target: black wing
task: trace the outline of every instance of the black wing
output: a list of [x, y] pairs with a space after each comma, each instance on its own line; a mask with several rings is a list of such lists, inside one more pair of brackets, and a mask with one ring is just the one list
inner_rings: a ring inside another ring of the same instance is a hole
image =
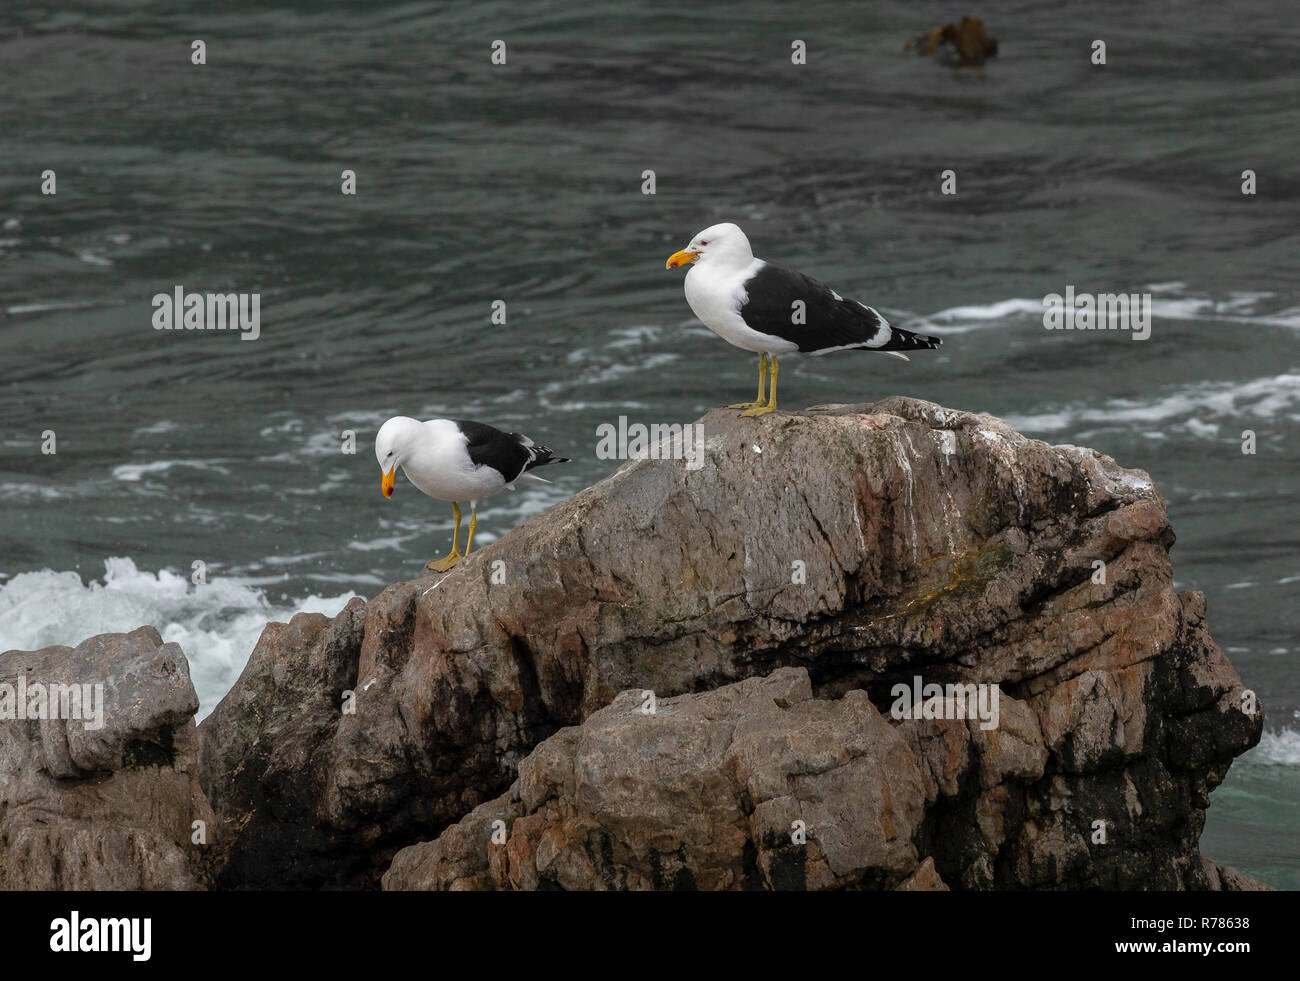
[[[845, 347], [854, 347], [878, 351], [902, 351], [937, 348], [942, 340], [891, 326], [876, 310], [856, 301], [842, 298], [820, 281], [778, 264], [767, 263], [744, 285], [749, 297], [740, 310], [741, 316], [752, 329], [796, 343], [800, 352], [811, 353]], [[795, 307], [795, 301], [802, 301], [802, 310]]]
[[472, 462], [476, 465], [486, 465], [500, 472], [509, 484], [525, 472], [546, 464], [568, 462], [568, 458], [556, 458], [550, 449], [519, 433], [507, 433], [485, 424], [472, 421], [457, 420], [456, 424], [467, 441], [467, 451]]

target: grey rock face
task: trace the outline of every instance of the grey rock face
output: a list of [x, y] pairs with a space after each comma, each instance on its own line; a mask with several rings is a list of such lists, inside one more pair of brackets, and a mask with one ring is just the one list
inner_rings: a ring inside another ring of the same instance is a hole
[[[193, 843], [196, 821], [202, 822], [200, 838], [211, 833], [215, 820], [197, 781], [197, 738], [193, 716], [199, 706], [183, 653], [176, 644], [164, 644], [154, 627], [143, 627], [128, 634], [104, 634], [86, 640], [75, 648], [51, 647], [33, 652], [10, 651], [0, 656], [0, 889], [195, 889], [205, 884], [203, 849]], [[51, 705], [49, 694], [55, 685], [60, 686]]]
[[[526, 759], [508, 795], [482, 806], [436, 841], [402, 850], [384, 878], [385, 888], [538, 888], [545, 884], [567, 889], [734, 888], [798, 889], [901, 884], [919, 863], [913, 841], [925, 809], [923, 777], [905, 741], [859, 690], [836, 700], [816, 700], [804, 668], [782, 668], [765, 678], [748, 680], [705, 693], [661, 700], [647, 713], [644, 692], [625, 692], [579, 727], [560, 731]], [[497, 821], [510, 828], [508, 839], [492, 843]]]
[[[923, 883], [932, 888], [1213, 888], [1196, 848], [1206, 805], [1231, 760], [1259, 740], [1263, 716], [1247, 711], [1242, 684], [1207, 632], [1203, 597], [1173, 590], [1167, 510], [1149, 477], [1090, 450], [1027, 440], [996, 419], [896, 397], [870, 406], [830, 406], [748, 420], [722, 410], [706, 415], [707, 453], [702, 470], [671, 460], [637, 460], [474, 554], [445, 576], [400, 583], [330, 619], [305, 615], [268, 627], [235, 688], [200, 728], [200, 777], [218, 813], [217, 881], [230, 886], [375, 886], [400, 848], [442, 837], [442, 865], [419, 873], [405, 856], [389, 883], [537, 886], [581, 881], [579, 853], [522, 825], [515, 848], [558, 849], [554, 858], [494, 868], [469, 854], [483, 842], [460, 826], [488, 813], [549, 828], [599, 817], [613, 855], [590, 859], [590, 873], [632, 886], [800, 886], [774, 836], [798, 810], [812, 814], [801, 888]], [[788, 667], [803, 668], [813, 696], [767, 720], [764, 738], [790, 772], [759, 765], [744, 725], [701, 720], [689, 703], [748, 679], [789, 680]], [[956, 719], [891, 719], [892, 688], [919, 675], [936, 684], [1000, 685], [1003, 711], [996, 731]], [[709, 855], [673, 810], [674, 784], [623, 771], [632, 745], [657, 753], [661, 771], [678, 752], [682, 795], [716, 834]], [[643, 690], [672, 706], [680, 725], [612, 721], [618, 692]], [[880, 836], [868, 841], [832, 820], [848, 797], [874, 808], [893, 784], [908, 788], [879, 812]], [[825, 752], [841, 762], [817, 777], [782, 737], [843, 726]], [[520, 764], [534, 751], [558, 762], [549, 798], [529, 797]], [[570, 758], [584, 787], [609, 779], [600, 799], [573, 799], [564, 788]], [[859, 752], [861, 731], [873, 732], [871, 753]], [[924, 810], [915, 816], [914, 776]], [[708, 779], [706, 760], [724, 769]]]

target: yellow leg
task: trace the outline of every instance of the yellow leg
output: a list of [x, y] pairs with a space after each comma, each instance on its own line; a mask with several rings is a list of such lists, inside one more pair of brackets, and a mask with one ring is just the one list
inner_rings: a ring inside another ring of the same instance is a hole
[[457, 503], [452, 501], [455, 523], [452, 548], [448, 555], [439, 560], [432, 560], [425, 565], [427, 569], [438, 572], [445, 572], [454, 566], [462, 557], [458, 549], [458, 539], [462, 518], [462, 514]]
[[770, 360], [770, 379], [769, 396], [766, 404], [756, 405], [742, 412], [742, 416], [761, 416], [775, 411], [776, 405], [777, 382], [779, 369], [779, 365], [776, 356], [772, 356]]
[[759, 363], [759, 371], [758, 390], [756, 399], [752, 402], [732, 404], [726, 407], [736, 409], [750, 409], [764, 404], [767, 385], [768, 371], [768, 357], [767, 353], [761, 353]]
[[472, 542], [476, 528], [476, 504], [472, 504], [471, 519], [469, 526], [467, 543], [464, 555], [468, 557], [472, 546]]

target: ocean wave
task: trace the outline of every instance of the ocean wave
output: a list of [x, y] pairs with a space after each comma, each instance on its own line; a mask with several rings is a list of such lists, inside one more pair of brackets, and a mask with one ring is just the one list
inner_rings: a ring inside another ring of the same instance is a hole
[[[1181, 283], [1149, 284], [1136, 291], [1152, 293], [1152, 317], [1158, 319], [1238, 323], [1251, 326], [1274, 326], [1300, 330], [1300, 307], [1277, 311], [1266, 309], [1278, 294], [1253, 291], [1232, 292], [1218, 299], [1203, 295], [1187, 295]], [[905, 311], [886, 311], [891, 320], [910, 330], [931, 331], [941, 334], [957, 334], [971, 331], [1005, 327], [1027, 318], [1040, 322], [1045, 309], [1042, 298], [1013, 297], [982, 304], [962, 305], [927, 314], [916, 314]], [[1097, 287], [1099, 292], [1131, 292], [1126, 290]], [[1089, 288], [1075, 283], [1076, 291], [1083, 292]], [[1053, 292], [1063, 291], [1063, 286]]]
[[141, 464], [122, 464], [113, 468], [112, 475], [116, 480], [127, 482], [137, 482], [147, 475], [164, 473], [175, 467], [186, 467], [229, 475], [230, 470], [221, 465], [230, 461], [224, 460], [181, 460], [164, 460]]
[[19, 315], [31, 313], [40, 313], [56, 311], [70, 311], [88, 309], [111, 305], [117, 305], [104, 301], [52, 301], [48, 302], [34, 302], [10, 306], [4, 311], [9, 315]]
[[1023, 415], [1007, 414], [1006, 421], [1016, 429], [1038, 433], [1058, 431], [1086, 423], [1115, 425], [1129, 423], [1180, 425], [1199, 439], [1221, 436], [1220, 425], [1212, 421], [1232, 422], [1232, 428], [1221, 433], [1226, 437], [1239, 438], [1241, 420], [1250, 417], [1267, 419], [1300, 412], [1300, 372], [1294, 370], [1283, 374], [1233, 382], [1202, 382], [1184, 386], [1148, 399], [1115, 398], [1098, 405], [1094, 402], [1079, 402], [1052, 411]]
[[1241, 762], [1250, 765], [1282, 765], [1293, 766], [1300, 765], [1300, 731], [1287, 727], [1280, 730], [1267, 730], [1263, 733], [1260, 743], [1243, 757]]
[[190, 664], [191, 675], [200, 700], [199, 719], [205, 717], [235, 682], [268, 620], [288, 621], [297, 612], [318, 612], [332, 617], [357, 595], [351, 591], [335, 596], [310, 596], [290, 603], [272, 604], [263, 591], [239, 579], [212, 576], [206, 585], [193, 585], [187, 577], [164, 569], [155, 574], [138, 569], [131, 558], [106, 558], [103, 580], [83, 583], [78, 572], [46, 570], [20, 573], [0, 586], [0, 650], [32, 650], [55, 644], [72, 646], [93, 635], [108, 632], [128, 632], [148, 623], [156, 627], [166, 641], [179, 643]]

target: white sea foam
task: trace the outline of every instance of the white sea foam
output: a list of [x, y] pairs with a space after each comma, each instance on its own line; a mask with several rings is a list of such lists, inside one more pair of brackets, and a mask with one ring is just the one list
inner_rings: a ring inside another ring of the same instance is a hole
[[648, 342], [659, 341], [666, 333], [664, 327], [649, 325], [638, 325], [630, 327], [610, 329], [606, 334], [610, 339], [603, 345], [607, 349], [620, 349], [643, 346]]
[[93, 635], [108, 632], [128, 632], [146, 624], [156, 626], [165, 640], [179, 643], [188, 659], [191, 675], [200, 700], [199, 719], [205, 717], [235, 682], [267, 621], [286, 621], [298, 612], [315, 612], [333, 616], [357, 594], [349, 592], [333, 596], [311, 596], [290, 603], [272, 604], [264, 592], [242, 581], [210, 574], [208, 584], [196, 587], [187, 577], [163, 569], [156, 574], [140, 570], [130, 558], [107, 558], [103, 580], [84, 584], [77, 572], [45, 570], [18, 574], [0, 586], [0, 651], [37, 649], [55, 644], [72, 646]]
[[56, 301], [54, 302], [39, 302], [15, 305], [6, 308], [6, 313], [11, 315], [94, 308], [104, 304], [94, 301], [87, 302], [83, 301]]
[[[1152, 314], [1155, 319], [1176, 320], [1209, 320], [1254, 326], [1259, 325], [1300, 329], [1300, 309], [1293, 308], [1280, 311], [1260, 312], [1277, 294], [1245, 291], [1229, 293], [1224, 299], [1214, 299], [1200, 295], [1183, 295], [1184, 284], [1178, 283], [1149, 284], [1140, 290], [1152, 293]], [[990, 302], [949, 308], [926, 315], [914, 315], [904, 311], [886, 311], [891, 320], [911, 330], [931, 331], [941, 334], [954, 334], [977, 330], [1004, 327], [1028, 319], [1040, 323], [1045, 308], [1041, 297], [1033, 298], [1015, 297]]]
[[142, 477], [153, 474], [163, 473], [175, 467], [185, 467], [228, 474], [229, 470], [220, 464], [228, 461], [183, 460], [166, 460], [142, 464], [125, 464], [113, 467], [112, 476], [119, 481], [130, 482], [140, 481]]
[[34, 496], [46, 500], [59, 500], [74, 496], [71, 492], [61, 488], [48, 486], [44, 484], [34, 484], [5, 482], [0, 484], [0, 499], [9, 499], [7, 498], [29, 500]]
[[1263, 733], [1260, 743], [1242, 758], [1241, 763], [1255, 765], [1284, 765], [1293, 766], [1300, 765], [1300, 731], [1287, 727], [1280, 730], [1267, 730]]
[[157, 435], [178, 430], [181, 426], [169, 420], [160, 420], [152, 424], [134, 429], [132, 433], [133, 436]]
[[1159, 423], [1165, 426], [1178, 425], [1201, 439], [1220, 434], [1220, 422], [1225, 438], [1237, 438], [1243, 418], [1267, 419], [1300, 413], [1300, 370], [1283, 374], [1233, 382], [1197, 382], [1142, 399], [1111, 398], [1100, 404], [1090, 401], [1029, 415], [1010, 415], [1005, 418], [1014, 428], [1038, 433], [1060, 431], [1083, 424]]
[[[1028, 315], [1041, 318], [1045, 308], [1041, 299], [1011, 298], [986, 304], [966, 305], [946, 309], [930, 315], [928, 319], [931, 325], [937, 328], [947, 328], [953, 332], [994, 325], [981, 322], [1003, 319], [1018, 315]], [[981, 323], [962, 323], [974, 321]]]

